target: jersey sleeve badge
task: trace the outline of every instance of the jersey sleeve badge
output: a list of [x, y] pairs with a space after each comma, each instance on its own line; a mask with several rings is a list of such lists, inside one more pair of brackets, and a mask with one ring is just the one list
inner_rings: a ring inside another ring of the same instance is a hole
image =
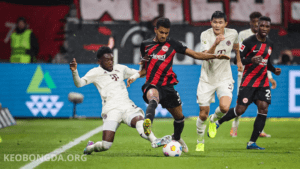
[[243, 52], [243, 50], [244, 50], [246, 46], [243, 44], [242, 44], [240, 48], [240, 51]]
[[272, 49], [270, 47], [268, 50], [268, 54], [271, 55], [272, 51]]

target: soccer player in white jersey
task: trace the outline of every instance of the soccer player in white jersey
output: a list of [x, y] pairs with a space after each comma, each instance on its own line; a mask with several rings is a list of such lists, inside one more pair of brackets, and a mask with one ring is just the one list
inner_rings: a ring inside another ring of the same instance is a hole
[[157, 139], [153, 133], [148, 136], [144, 134], [143, 124], [144, 120], [144, 114], [143, 110], [135, 105], [133, 101], [129, 99], [128, 92], [124, 80], [128, 78], [139, 71], [131, 69], [126, 66], [118, 64], [114, 65], [113, 62], [113, 55], [112, 50], [108, 47], [102, 47], [98, 50], [97, 55], [99, 66], [92, 69], [88, 71], [84, 77], [80, 78], [77, 69], [77, 64], [75, 58], [73, 60], [70, 64], [70, 68], [72, 71], [73, 79], [76, 87], [82, 87], [91, 83], [93, 83], [98, 90], [101, 96], [103, 106], [101, 115], [103, 119], [103, 132], [102, 141], [94, 143], [90, 140], [84, 150], [84, 154], [90, 154], [94, 151], [96, 152], [105, 151], [109, 149], [112, 145], [114, 140], [115, 133], [117, 129], [121, 122], [126, 124], [131, 127], [136, 128], [136, 129], [141, 137], [150, 141], [153, 148], [161, 146], [171, 141], [172, 137], [169, 135], [165, 136], [161, 139]]
[[[233, 85], [234, 81], [232, 77], [231, 65], [229, 60], [225, 60], [209, 59], [210, 60], [203, 61], [200, 78], [197, 91], [197, 102], [200, 108], [200, 112], [196, 122], [198, 138], [197, 140], [196, 151], [204, 151], [204, 135], [206, 127], [205, 122], [208, 116], [210, 109], [210, 103], [213, 103], [215, 100], [215, 93], [216, 91], [219, 101], [219, 107], [217, 107], [214, 114], [210, 116], [210, 122], [214, 122], [220, 118], [229, 110], [232, 98]], [[200, 51], [213, 54], [221, 54], [230, 55], [232, 50], [236, 52], [237, 63], [239, 71], [242, 71], [242, 64], [240, 59], [239, 50], [238, 35], [237, 31], [233, 29], [225, 28], [227, 25], [226, 17], [225, 13], [220, 11], [216, 11], [212, 14], [211, 21], [211, 28], [201, 33], [200, 42], [201, 40], [201, 47]]]
[[[253, 12], [249, 15], [250, 19], [250, 28], [242, 31], [240, 32], [238, 38], [240, 46], [244, 40], [258, 32], [258, 25], [259, 17], [261, 17], [263, 15], [259, 12]], [[239, 123], [239, 120], [240, 116], [239, 116], [235, 118], [232, 123], [232, 127], [230, 133], [231, 136], [233, 137], [237, 137], [237, 131]], [[272, 89], [275, 89], [277, 84], [276, 83], [272, 76], [272, 73], [268, 70], [267, 72], [268, 78], [272, 85]], [[239, 88], [241, 81], [243, 73], [244, 72], [238, 72], [238, 85], [237, 83], [238, 88], [237, 91], [239, 91]], [[271, 137], [271, 135], [267, 134], [263, 131], [262, 131], [259, 136], [262, 137]]]

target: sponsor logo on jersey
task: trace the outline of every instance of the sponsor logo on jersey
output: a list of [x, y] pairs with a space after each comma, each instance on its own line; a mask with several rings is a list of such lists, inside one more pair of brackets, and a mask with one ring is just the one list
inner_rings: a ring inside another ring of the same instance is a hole
[[110, 75], [113, 80], [117, 81], [119, 78], [117, 74], [112, 74]]
[[167, 46], [163, 46], [162, 49], [164, 52], [168, 51], [169, 48]]
[[244, 104], [248, 103], [248, 99], [247, 98], [243, 98], [243, 103], [246, 103]]
[[242, 53], [245, 48], [245, 45], [243, 43], [240, 48], [240, 50]]
[[160, 55], [152, 54], [152, 58], [155, 59], [161, 60], [165, 60], [166, 56], [166, 54], [162, 55]]
[[261, 63], [259, 63], [259, 65], [263, 65], [263, 66], [267, 65], [268, 59], [262, 59]]
[[228, 40], [226, 43], [227, 46], [230, 46], [231, 44], [232, 43]]

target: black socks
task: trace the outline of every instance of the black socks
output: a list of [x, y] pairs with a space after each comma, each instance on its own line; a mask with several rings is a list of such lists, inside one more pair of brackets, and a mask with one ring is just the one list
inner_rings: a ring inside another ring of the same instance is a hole
[[259, 135], [262, 131], [265, 125], [266, 117], [266, 115], [259, 114], [258, 113], [254, 123], [254, 127], [252, 135], [250, 141], [255, 142], [256, 142], [257, 138], [258, 140]]
[[146, 110], [146, 120], [148, 117], [151, 121], [152, 124], [153, 122], [153, 121], [155, 114], [155, 110], [158, 105], [156, 101], [154, 100], [150, 100], [150, 101]]

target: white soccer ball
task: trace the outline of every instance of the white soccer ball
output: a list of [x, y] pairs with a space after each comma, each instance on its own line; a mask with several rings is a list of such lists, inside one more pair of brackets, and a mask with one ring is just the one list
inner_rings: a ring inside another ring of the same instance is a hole
[[172, 140], [171, 142], [163, 146], [163, 152], [165, 156], [178, 157], [181, 155], [182, 151], [182, 147], [180, 143], [178, 141]]

